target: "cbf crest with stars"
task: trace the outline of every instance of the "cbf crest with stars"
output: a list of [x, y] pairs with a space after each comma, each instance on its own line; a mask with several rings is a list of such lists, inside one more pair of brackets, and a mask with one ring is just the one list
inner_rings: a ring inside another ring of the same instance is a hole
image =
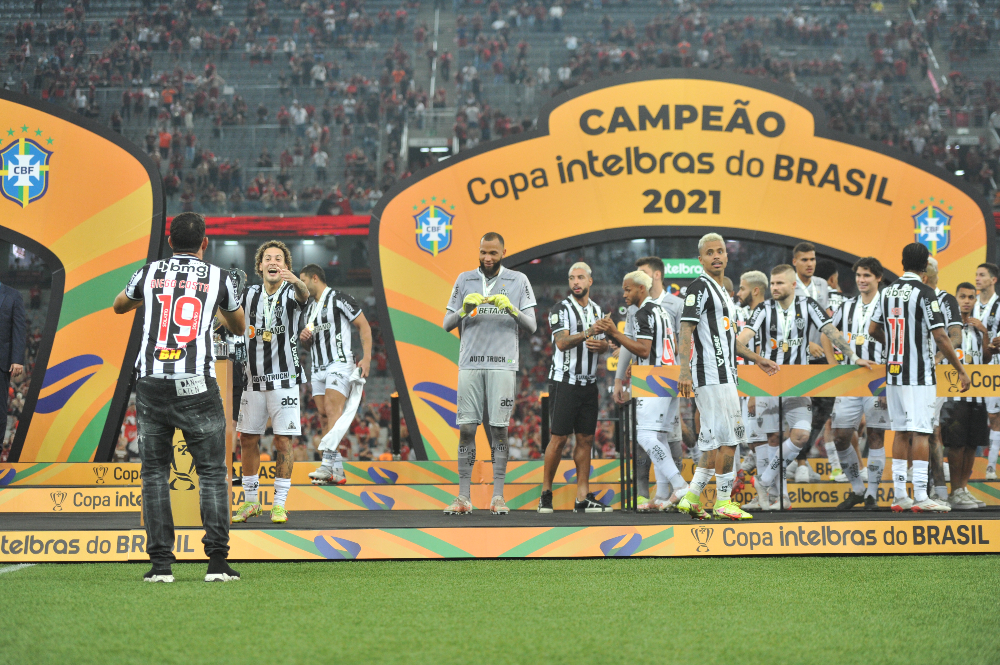
[[[7, 199], [23, 207], [42, 198], [49, 190], [49, 164], [53, 151], [45, 149], [35, 138], [21, 137], [16, 139], [0, 151], [0, 192]], [[42, 131], [35, 132], [40, 136]]]
[[933, 257], [949, 247], [951, 239], [951, 226], [952, 216], [949, 212], [951, 207], [946, 207], [944, 201], [931, 198], [927, 200], [920, 200], [920, 206], [912, 206], [911, 209], [917, 211], [912, 216], [916, 241], [927, 247]]
[[[416, 223], [416, 243], [419, 248], [435, 257], [450, 247], [452, 243], [452, 223], [455, 217], [453, 213], [455, 205], [449, 205], [445, 199], [438, 201], [436, 197], [432, 197], [428, 205], [427, 199], [420, 202], [427, 206], [413, 217]], [[418, 206], [413, 206], [414, 210], [418, 210]]]

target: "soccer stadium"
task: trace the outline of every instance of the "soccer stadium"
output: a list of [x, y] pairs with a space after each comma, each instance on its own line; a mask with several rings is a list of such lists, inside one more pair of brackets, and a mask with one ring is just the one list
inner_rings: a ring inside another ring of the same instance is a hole
[[[1000, 522], [1000, 282], [1000, 3], [989, 0], [809, 0], [434, 0], [0, 0], [0, 390], [7, 406], [0, 460], [0, 663], [225, 662], [247, 650], [239, 626], [258, 625], [266, 658], [279, 661], [577, 663], [607, 658], [638, 662], [999, 663]], [[477, 648], [468, 633], [503, 634], [504, 646]]]

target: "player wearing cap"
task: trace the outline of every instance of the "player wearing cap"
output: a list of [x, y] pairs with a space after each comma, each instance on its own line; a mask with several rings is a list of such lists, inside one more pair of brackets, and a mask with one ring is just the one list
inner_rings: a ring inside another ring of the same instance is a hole
[[508, 427], [516, 393], [516, 372], [518, 368], [518, 333], [521, 328], [532, 334], [536, 329], [534, 309], [537, 301], [525, 274], [504, 268], [502, 264], [506, 251], [503, 237], [493, 231], [482, 236], [479, 249], [479, 269], [459, 274], [449, 300], [442, 327], [449, 332], [458, 326], [461, 336], [457, 393], [457, 423], [460, 435], [458, 453], [459, 494], [445, 510], [445, 514], [467, 514], [473, 510], [471, 499], [471, 476], [476, 457], [476, 432], [486, 413], [488, 418], [494, 480], [490, 509], [493, 514], [509, 514], [503, 496], [508, 450]]

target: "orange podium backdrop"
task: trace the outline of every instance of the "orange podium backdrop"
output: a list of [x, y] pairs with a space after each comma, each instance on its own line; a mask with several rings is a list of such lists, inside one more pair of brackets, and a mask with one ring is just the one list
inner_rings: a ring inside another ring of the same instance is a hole
[[[414, 448], [426, 459], [455, 459], [459, 435], [455, 423], [459, 338], [441, 329], [445, 306], [458, 273], [478, 266], [478, 242], [484, 233], [495, 230], [505, 236], [509, 266], [584, 245], [631, 238], [694, 237], [715, 230], [730, 239], [752, 239], [790, 246], [803, 239], [815, 243], [822, 254], [850, 262], [860, 256], [876, 255], [890, 272], [901, 273], [901, 247], [916, 240], [927, 245], [940, 263], [942, 288], [950, 288], [973, 273], [975, 266], [994, 254], [995, 231], [983, 200], [962, 182], [900, 151], [828, 130], [823, 112], [812, 100], [791, 88], [733, 74], [667, 69], [603, 79], [555, 98], [540, 114], [537, 129], [465, 151], [396, 185], [380, 202], [372, 216], [370, 252], [384, 336]], [[597, 280], [606, 284], [621, 279], [594, 265]]]
[[28, 96], [0, 91], [0, 237], [40, 256], [52, 271], [51, 301], [28, 393], [12, 449], [11, 462], [82, 462], [107, 459], [117, 439], [139, 341], [136, 315], [115, 316], [110, 306], [135, 269], [158, 255], [164, 235], [164, 206], [161, 178], [150, 160], [135, 146], [117, 134], [66, 109]]

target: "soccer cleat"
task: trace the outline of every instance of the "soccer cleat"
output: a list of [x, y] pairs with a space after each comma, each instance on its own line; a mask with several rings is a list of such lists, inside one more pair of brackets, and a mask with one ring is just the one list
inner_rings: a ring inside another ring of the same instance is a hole
[[262, 515], [262, 506], [260, 502], [253, 502], [245, 501], [238, 509], [232, 519], [232, 523], [244, 523], [251, 517]]
[[756, 467], [756, 457], [755, 452], [751, 451], [749, 454], [744, 457], [741, 463], [741, 470], [747, 473], [751, 473]]
[[474, 510], [470, 500], [467, 498], [459, 495], [449, 506], [444, 509], [444, 514], [451, 515], [460, 515], [469, 514]]
[[845, 483], [850, 482], [843, 470], [838, 468], [832, 468], [830, 474], [830, 480], [841, 483]]
[[838, 510], [848, 510], [858, 505], [861, 505], [865, 503], [865, 499], [863, 495], [856, 494], [853, 492], [848, 492], [845, 498], [837, 507]]
[[543, 490], [541, 493], [537, 509], [537, 513], [548, 514], [553, 513], [552, 496], [552, 490]]
[[653, 512], [654, 510], [652, 503], [648, 498], [641, 496], [637, 497], [637, 512]]
[[679, 511], [689, 515], [692, 519], [703, 520], [708, 519], [709, 515], [702, 507], [695, 496], [692, 501], [693, 495], [689, 492], [676, 504]]
[[174, 583], [174, 578], [170, 567], [158, 568], [154, 566], [151, 570], [144, 575], [143, 580], [144, 582], [157, 583]]
[[914, 501], [908, 497], [904, 497], [895, 499], [891, 507], [891, 512], [906, 512], [911, 510], [914, 505]]
[[731, 500], [715, 505], [713, 512], [716, 519], [726, 519], [736, 521], [753, 519], [751, 514], [742, 510], [736, 502]]
[[215, 558], [211, 558], [207, 570], [204, 580], [206, 582], [220, 582], [237, 581], [241, 580], [240, 573], [232, 569], [225, 559]]
[[312, 479], [312, 484], [317, 485], [341, 485], [346, 484], [346, 476], [342, 469], [339, 470], [324, 466], [321, 466], [316, 470], [307, 475]]
[[655, 498], [648, 503], [651, 506], [650, 511], [668, 512], [672, 512], [676, 511], [676, 504], [679, 499], [675, 499], [673, 495], [667, 499]]
[[970, 510], [977, 509], [978, 505], [973, 501], [969, 501], [964, 495], [961, 490], [953, 492], [947, 503], [953, 510]]
[[866, 494], [865, 499], [864, 509], [867, 511], [874, 511], [879, 510], [876, 498]]
[[502, 496], [495, 496], [491, 499], [490, 508], [491, 513], [495, 515], [506, 515], [510, 512]]
[[987, 467], [985, 476], [985, 480], [992, 481], [998, 480], [998, 476], [996, 472], [995, 467]]
[[287, 522], [288, 518], [288, 512], [284, 506], [274, 505], [271, 510], [270, 513], [271, 522], [278, 524]]
[[928, 498], [920, 502], [914, 504], [911, 509], [915, 513], [927, 512], [940, 513], [950, 512], [953, 509], [949, 505], [940, 503], [929, 497]]
[[794, 476], [794, 482], [799, 483], [807, 483], [811, 480], [809, 471], [811, 470], [811, 466], [807, 463], [800, 463], [797, 467]]
[[[595, 513], [612, 512], [613, 508], [605, 505], [598, 500], [593, 493], [588, 493], [583, 501], [575, 501], [574, 508], [574, 512]], [[506, 506], [503, 507], [506, 511]]]
[[763, 510], [760, 504], [759, 499], [759, 495], [755, 495], [753, 499], [747, 503], [742, 505], [742, 509], [746, 511], [759, 511]]

